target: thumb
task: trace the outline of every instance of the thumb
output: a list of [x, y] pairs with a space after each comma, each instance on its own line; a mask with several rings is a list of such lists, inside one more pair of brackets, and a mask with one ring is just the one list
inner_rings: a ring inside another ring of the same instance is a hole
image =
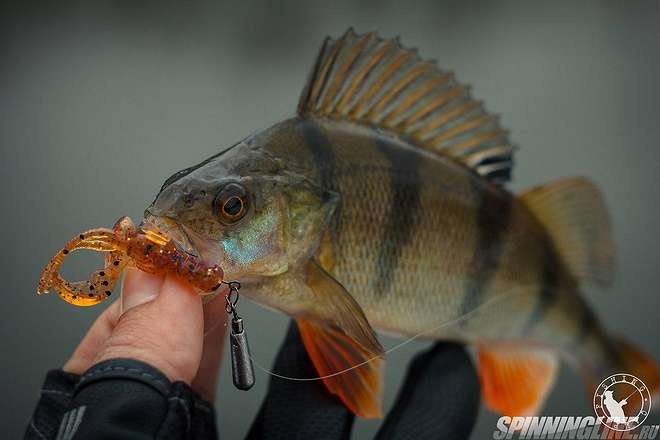
[[97, 362], [115, 358], [131, 358], [145, 362], [159, 369], [172, 381], [183, 381], [190, 384], [196, 373], [201, 360], [203, 341], [203, 312], [201, 299], [190, 286], [170, 275], [166, 276], [149, 275], [134, 268], [128, 268], [122, 288], [122, 313], [112, 333], [97, 358]]

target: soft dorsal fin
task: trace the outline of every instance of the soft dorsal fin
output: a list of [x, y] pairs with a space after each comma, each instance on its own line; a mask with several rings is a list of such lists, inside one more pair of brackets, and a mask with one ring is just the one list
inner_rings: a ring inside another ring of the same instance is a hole
[[587, 281], [601, 287], [606, 287], [612, 284], [615, 270], [615, 248], [609, 214], [602, 194], [594, 183], [583, 177], [573, 177], [564, 179], [530, 189], [520, 194], [519, 198], [533, 213], [549, 234], [561, 257], [573, 276], [579, 281]]
[[433, 61], [420, 59], [415, 50], [403, 48], [397, 39], [382, 39], [374, 33], [358, 35], [351, 29], [338, 39], [326, 38], [298, 105], [298, 114], [347, 120], [385, 130], [408, 139], [414, 145], [456, 159], [493, 182], [500, 183], [510, 180], [514, 147], [509, 142], [507, 132], [500, 127], [496, 116], [485, 111], [481, 102], [471, 98], [468, 87], [457, 82], [452, 73], [439, 69]]

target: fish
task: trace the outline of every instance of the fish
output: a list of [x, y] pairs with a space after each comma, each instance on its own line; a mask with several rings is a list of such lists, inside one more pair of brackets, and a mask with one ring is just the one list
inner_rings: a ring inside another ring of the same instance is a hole
[[640, 377], [656, 396], [660, 389], [660, 377], [655, 360], [624, 340], [608, 334], [581, 293], [586, 285], [604, 289], [612, 284], [615, 267], [615, 250], [611, 224], [603, 196], [591, 179], [571, 176], [514, 195], [508, 188], [517, 149], [498, 120], [453, 74], [395, 40], [381, 37], [375, 32], [358, 34], [351, 28], [338, 38], [326, 37], [303, 90], [295, 115], [256, 133], [200, 163], [171, 175], [145, 212], [145, 220], [187, 246], [188, 252], [223, 268], [225, 279], [240, 280], [243, 296], [295, 319], [308, 355], [327, 390], [356, 415], [366, 418], [382, 418], [384, 351], [375, 332], [407, 338], [454, 341], [474, 348], [483, 401], [489, 409], [507, 416], [537, 415], [556, 379], [561, 359], [575, 365], [590, 392], [604, 376], [623, 371]]

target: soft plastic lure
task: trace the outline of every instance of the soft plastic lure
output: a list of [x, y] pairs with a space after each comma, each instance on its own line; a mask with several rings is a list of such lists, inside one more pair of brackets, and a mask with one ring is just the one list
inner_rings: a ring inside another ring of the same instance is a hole
[[[132, 261], [135, 266], [146, 272], [154, 274], [165, 274], [170, 273], [178, 275], [204, 294], [210, 294], [219, 288], [223, 281], [223, 271], [219, 266], [206, 264], [198, 257], [189, 254], [169, 238], [150, 225], [136, 227], [130, 218], [122, 217], [117, 221], [112, 229], [102, 228], [92, 229], [80, 234], [69, 241], [49, 262], [42, 272], [37, 289], [38, 295], [53, 290], [65, 301], [76, 306], [90, 306], [98, 304], [110, 296], [117, 280], [128, 263]], [[62, 278], [59, 272], [62, 263], [69, 253], [79, 249], [88, 249], [107, 253], [103, 269], [93, 272], [89, 280], [70, 282]]]

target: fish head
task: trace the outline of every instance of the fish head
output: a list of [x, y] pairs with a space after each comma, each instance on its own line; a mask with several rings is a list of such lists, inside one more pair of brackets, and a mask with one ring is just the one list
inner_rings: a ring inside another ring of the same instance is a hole
[[183, 249], [207, 262], [217, 264], [222, 268], [227, 280], [238, 280], [242, 283], [255, 282], [282, 274], [298, 266], [315, 251], [334, 207], [334, 199], [284, 160], [279, 158], [262, 145], [258, 138], [252, 138], [238, 144], [223, 153], [175, 174], [166, 181], [153, 203], [146, 209], [144, 223], [153, 226], [180, 245]]

